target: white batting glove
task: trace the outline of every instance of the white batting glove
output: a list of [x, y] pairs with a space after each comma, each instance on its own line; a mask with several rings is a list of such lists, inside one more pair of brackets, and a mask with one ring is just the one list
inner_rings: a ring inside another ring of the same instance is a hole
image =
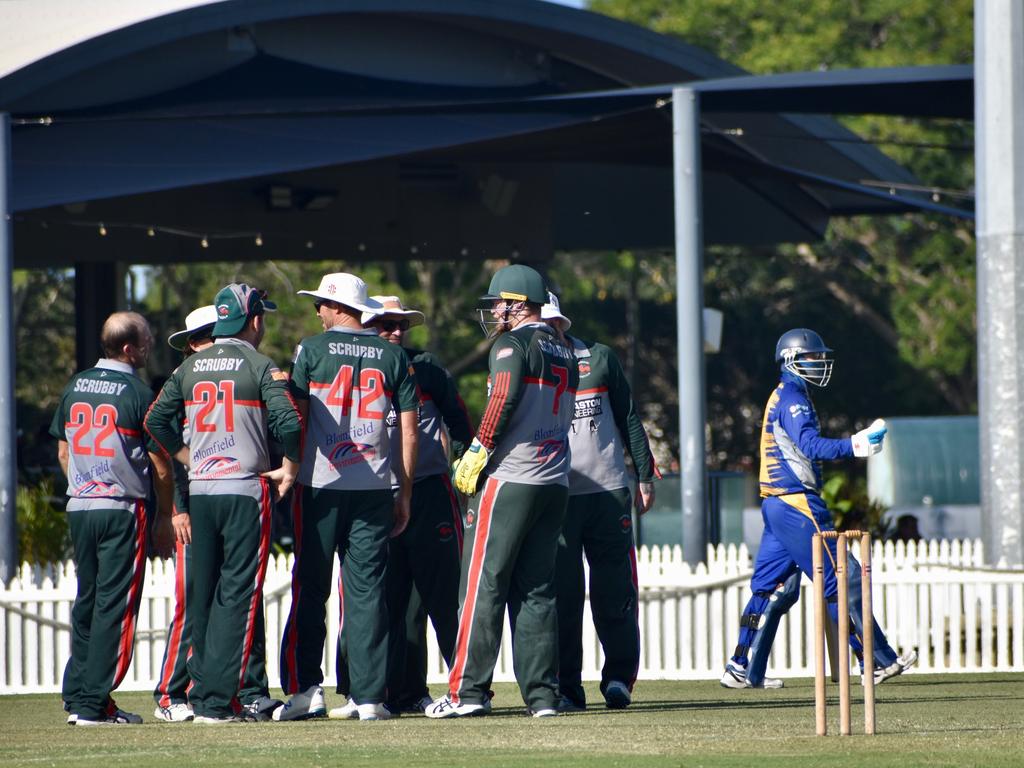
[[858, 457], [866, 457], [880, 453], [883, 448], [883, 441], [887, 431], [884, 419], [876, 419], [869, 427], [852, 435], [851, 439], [854, 455]]

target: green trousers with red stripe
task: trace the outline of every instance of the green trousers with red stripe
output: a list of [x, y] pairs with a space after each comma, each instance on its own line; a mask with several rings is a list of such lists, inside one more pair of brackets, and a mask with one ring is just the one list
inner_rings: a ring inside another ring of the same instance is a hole
[[[424, 615], [428, 615], [434, 627], [439, 650], [450, 667], [458, 623], [460, 560], [462, 548], [463, 525], [457, 499], [447, 475], [433, 475], [418, 480], [413, 484], [409, 525], [399, 536], [389, 539], [386, 582], [386, 595], [389, 619], [389, 651], [387, 665], [387, 703], [396, 707], [418, 700], [429, 693], [426, 682], [426, 644]], [[337, 659], [337, 693], [348, 696], [351, 690], [348, 661], [348, 629], [339, 635]], [[350, 620], [343, 615], [341, 625], [348, 628]]]
[[194, 609], [193, 620], [192, 655], [188, 662], [188, 671], [194, 683], [189, 698], [197, 715], [221, 718], [237, 712], [240, 706], [239, 696], [257, 630], [262, 598], [262, 590], [269, 554], [271, 519], [270, 489], [266, 482], [261, 480], [259, 496], [193, 494], [190, 499]]
[[558, 698], [557, 667], [558, 663], [555, 567], [558, 539], [566, 509], [567, 487], [559, 485], [529, 485], [488, 478], [480, 492], [472, 499], [467, 512], [460, 589], [460, 613], [455, 655], [449, 678], [449, 694], [455, 702], [482, 703], [487, 694], [500, 646], [506, 604], [512, 631], [513, 667], [524, 701], [531, 710], [554, 708]]
[[293, 522], [297, 544], [292, 577], [292, 605], [283, 636], [281, 650], [281, 680], [284, 691], [291, 695], [323, 682], [322, 662], [326, 635], [326, 604], [330, 591], [335, 551], [341, 559], [342, 624], [351, 680], [350, 696], [358, 703], [383, 703], [387, 697], [388, 618], [385, 596], [385, 577], [388, 558], [388, 537], [393, 525], [394, 498], [391, 490], [337, 490], [297, 487], [300, 496], [293, 508]]
[[78, 585], [71, 617], [72, 630], [71, 654], [63, 675], [62, 696], [66, 711], [88, 720], [98, 720], [112, 709], [110, 694], [121, 682], [131, 661], [134, 645], [135, 622], [141, 597], [146, 543], [146, 513], [144, 501], [139, 500], [134, 510], [118, 509], [71, 510], [68, 514]]
[[[193, 604], [193, 576], [191, 546], [183, 544], [179, 541], [176, 545], [175, 562], [175, 604], [173, 616], [168, 629], [166, 645], [157, 684], [154, 690], [154, 699], [158, 705], [163, 707], [188, 702], [188, 689], [191, 684], [187, 663], [192, 644]], [[266, 670], [265, 629], [263, 603], [261, 598], [257, 603], [257, 613], [249, 659], [244, 681], [238, 697], [242, 706], [265, 696], [269, 697], [269, 682]]]
[[601, 682], [602, 694], [610, 681], [620, 681], [632, 689], [638, 669], [640, 653], [635, 555], [631, 509], [631, 497], [627, 488], [612, 491], [570, 496], [558, 548], [557, 571], [557, 593], [559, 640], [559, 692], [581, 706], [586, 704], [581, 678], [583, 655], [582, 637], [585, 593], [583, 558], [584, 552], [590, 569], [590, 604], [595, 628], [605, 656]]

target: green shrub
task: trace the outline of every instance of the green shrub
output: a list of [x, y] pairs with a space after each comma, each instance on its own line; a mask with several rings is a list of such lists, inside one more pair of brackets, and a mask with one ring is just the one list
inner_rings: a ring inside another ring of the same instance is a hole
[[65, 511], [54, 493], [54, 480], [46, 476], [37, 485], [19, 485], [16, 500], [16, 522], [20, 560], [32, 563], [59, 562], [69, 558], [71, 551], [70, 538]]
[[834, 472], [827, 475], [823, 485], [821, 495], [832, 514], [834, 524], [837, 530], [858, 530], [870, 532], [874, 538], [881, 540], [889, 538], [891, 531], [891, 522], [884, 520], [884, 513], [888, 510], [883, 503], [868, 498], [866, 481], [862, 476], [852, 479], [844, 472]]

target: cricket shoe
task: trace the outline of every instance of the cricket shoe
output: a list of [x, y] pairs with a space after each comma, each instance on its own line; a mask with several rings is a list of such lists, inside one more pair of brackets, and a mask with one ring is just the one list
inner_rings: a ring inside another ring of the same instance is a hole
[[464, 702], [457, 704], [452, 701], [448, 694], [434, 701], [423, 713], [429, 718], [438, 719], [443, 718], [487, 715], [488, 711], [483, 704]]
[[581, 704], [569, 697], [563, 695], [556, 706], [556, 709], [561, 713], [574, 713], [586, 711], [586, 704]]
[[285, 721], [311, 719], [325, 716], [327, 712], [325, 704], [323, 688], [318, 685], [314, 685], [295, 695], [286, 703], [274, 710], [272, 717], [273, 721]]
[[248, 722], [254, 722], [253, 717], [241, 713], [238, 715], [228, 715], [221, 717], [198, 715], [194, 715], [193, 723], [201, 725], [217, 725], [234, 724]]
[[72, 722], [70, 716], [68, 720], [69, 724], [73, 724], [77, 726], [84, 727], [106, 725], [135, 725], [142, 724], [143, 720], [141, 716], [113, 707], [108, 709], [108, 713], [98, 718], [84, 718], [80, 715]]
[[158, 721], [171, 722], [185, 722], [193, 720], [194, 714], [192, 706], [183, 702], [172, 703], [167, 706], [157, 706], [154, 712], [154, 716]]
[[332, 708], [327, 714], [328, 718], [334, 720], [359, 719], [359, 715], [358, 706], [350, 696], [344, 706]]
[[434, 700], [429, 696], [424, 696], [408, 705], [403, 711], [412, 712], [424, 713], [428, 707], [432, 705]]
[[73, 714], [69, 714], [66, 721], [68, 725], [75, 725], [78, 718], [77, 714], [71, 713]]
[[533, 718], [545, 718], [558, 716], [559, 714], [558, 710], [554, 708], [542, 708], [535, 710], [531, 710], [530, 713]]
[[383, 703], [367, 703], [357, 705], [357, 710], [359, 721], [372, 721], [387, 720], [391, 718], [392, 714]]
[[[874, 684], [878, 685], [885, 681], [902, 674], [905, 670], [916, 664], [918, 657], [917, 651], [912, 649], [903, 655], [898, 657], [897, 660], [888, 666], [874, 671]], [[862, 676], [862, 685], [863, 683], [863, 674]]]
[[242, 705], [242, 712], [251, 717], [251, 719], [257, 722], [264, 722], [272, 720], [272, 713], [284, 704], [279, 700], [263, 695], [250, 702]]
[[780, 679], [765, 677], [760, 685], [753, 685], [747, 679], [746, 669], [731, 660], [727, 663], [725, 671], [719, 683], [722, 687], [734, 689], [755, 688], [776, 689], [780, 689], [784, 687], [784, 681]]
[[619, 681], [612, 680], [606, 686], [604, 692], [604, 697], [606, 701], [606, 706], [610, 709], [625, 709], [631, 702], [631, 695], [627, 685]]

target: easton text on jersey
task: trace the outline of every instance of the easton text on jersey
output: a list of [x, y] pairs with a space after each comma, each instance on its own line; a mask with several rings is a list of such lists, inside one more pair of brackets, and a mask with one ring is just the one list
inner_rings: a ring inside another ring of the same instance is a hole
[[343, 342], [330, 342], [328, 345], [328, 350], [330, 354], [381, 359], [383, 355], [383, 349], [359, 344]]
[[74, 391], [97, 394], [107, 394], [119, 396], [128, 384], [118, 383], [110, 381], [102, 381], [90, 379], [78, 379], [75, 384]]
[[575, 401], [575, 408], [574, 419], [587, 418], [603, 414], [601, 397], [595, 397]]
[[203, 372], [238, 371], [244, 362], [242, 358], [202, 358], [194, 361], [192, 368], [193, 372]]
[[225, 438], [217, 441], [211, 445], [202, 449], [195, 451], [193, 455], [193, 462], [197, 462], [210, 456], [235, 446], [235, 439], [234, 435], [230, 435]]
[[569, 360], [574, 358], [573, 352], [567, 348], [557, 344], [554, 344], [544, 339], [539, 339], [538, 344], [542, 351], [553, 356]]

